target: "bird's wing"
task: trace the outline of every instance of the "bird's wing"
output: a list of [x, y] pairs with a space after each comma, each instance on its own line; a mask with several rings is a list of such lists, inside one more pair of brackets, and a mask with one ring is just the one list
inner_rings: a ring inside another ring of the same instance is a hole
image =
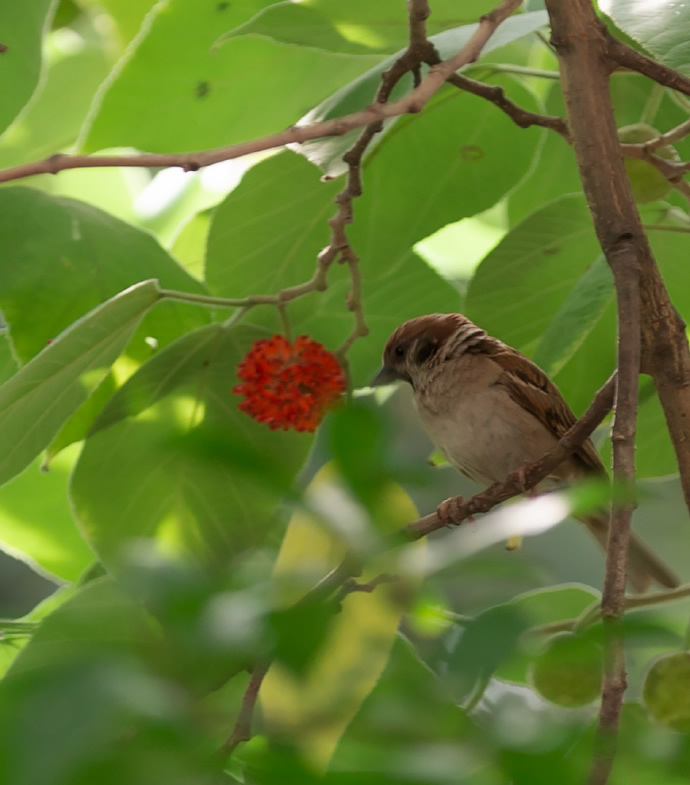
[[[497, 382], [505, 387], [513, 400], [532, 414], [559, 440], [577, 419], [568, 406], [557, 387], [539, 367], [523, 355], [498, 341], [492, 341], [492, 346], [483, 348], [502, 371]], [[586, 471], [597, 474], [606, 474], [605, 469], [592, 442], [588, 438], [573, 455], [582, 465]]]

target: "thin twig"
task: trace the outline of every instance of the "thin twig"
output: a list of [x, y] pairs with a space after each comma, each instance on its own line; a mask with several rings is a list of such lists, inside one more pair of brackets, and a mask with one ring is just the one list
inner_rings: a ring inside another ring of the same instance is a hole
[[303, 126], [292, 127], [283, 131], [245, 142], [211, 150], [177, 154], [142, 154], [118, 156], [108, 155], [73, 155], [58, 153], [45, 159], [0, 170], [0, 182], [6, 182], [40, 174], [56, 174], [67, 169], [114, 167], [179, 167], [187, 171], [195, 171], [218, 162], [239, 158], [253, 153], [322, 138], [341, 136], [353, 130], [393, 117], [420, 112], [442, 86], [448, 77], [467, 64], [476, 61], [485, 45], [498, 26], [518, 8], [523, 0], [504, 0], [492, 11], [483, 17], [477, 29], [469, 41], [457, 54], [430, 70], [426, 77], [407, 96], [390, 103], [374, 103], [365, 109], [345, 116]]
[[[498, 504], [525, 492], [537, 484], [570, 455], [587, 439], [610, 410], [613, 404], [616, 381], [615, 373], [597, 393], [593, 401], [584, 414], [541, 459], [527, 464], [510, 474], [506, 481], [494, 484], [484, 491], [466, 500], [456, 496], [454, 504], [449, 505], [452, 515], [452, 523], [458, 525], [471, 516], [488, 511]], [[419, 539], [438, 529], [443, 528], [445, 524], [436, 512], [407, 524], [403, 529], [403, 533], [413, 539]]]
[[242, 741], [249, 741], [252, 737], [252, 727], [254, 712], [260, 688], [269, 669], [271, 663], [263, 663], [256, 666], [252, 672], [249, 684], [244, 694], [239, 714], [231, 734], [222, 747], [220, 752], [223, 757], [228, 757]]
[[613, 37], [613, 36], [604, 29], [602, 31], [606, 38], [608, 56], [614, 63], [642, 74], [664, 86], [690, 96], [690, 79], [684, 76], [677, 71], [654, 60], [636, 51], [626, 44]]
[[503, 88], [497, 85], [489, 85], [460, 74], [455, 74], [448, 79], [449, 83], [461, 89], [483, 98], [491, 102], [507, 115], [521, 128], [536, 126], [547, 128], [556, 132], [569, 142], [570, 136], [566, 121], [562, 117], [544, 115], [528, 111], [514, 103], [506, 97]]

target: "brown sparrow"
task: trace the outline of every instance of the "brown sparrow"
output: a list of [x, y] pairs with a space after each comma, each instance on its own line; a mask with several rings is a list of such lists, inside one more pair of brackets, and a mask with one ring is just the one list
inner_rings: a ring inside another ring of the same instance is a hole
[[[385, 346], [382, 368], [372, 384], [379, 385], [401, 380], [411, 383], [417, 409], [423, 426], [430, 438], [452, 466], [476, 482], [486, 485], [505, 480], [509, 474], [546, 453], [576, 420], [558, 389], [538, 366], [517, 351], [489, 335], [460, 314], [432, 314], [407, 321], [395, 330]], [[652, 580], [670, 589], [680, 582], [637, 536], [631, 535], [628, 577], [634, 589], [642, 593]], [[592, 442], [588, 440], [536, 487], [536, 491], [547, 491], [575, 480], [593, 476], [607, 476], [604, 467]], [[609, 514], [595, 513], [581, 520], [602, 546], [606, 547]]]

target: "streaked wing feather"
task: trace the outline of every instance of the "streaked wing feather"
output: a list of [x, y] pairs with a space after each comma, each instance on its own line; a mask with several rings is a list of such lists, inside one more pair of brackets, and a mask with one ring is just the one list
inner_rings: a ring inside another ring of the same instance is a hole
[[[491, 340], [492, 347], [485, 346], [484, 349], [501, 368], [503, 372], [498, 382], [506, 387], [513, 400], [535, 416], [548, 429], [559, 439], [576, 422], [576, 418], [563, 398], [559, 390], [540, 368], [523, 355], [498, 341]], [[587, 440], [574, 454], [587, 471], [597, 474], [605, 474], [605, 469], [591, 440]]]

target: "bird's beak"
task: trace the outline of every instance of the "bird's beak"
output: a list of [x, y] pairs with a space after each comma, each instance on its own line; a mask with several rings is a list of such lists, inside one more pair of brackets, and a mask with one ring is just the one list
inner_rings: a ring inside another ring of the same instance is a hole
[[396, 369], [389, 366], [383, 365], [371, 382], [371, 387], [387, 385], [404, 378]]

